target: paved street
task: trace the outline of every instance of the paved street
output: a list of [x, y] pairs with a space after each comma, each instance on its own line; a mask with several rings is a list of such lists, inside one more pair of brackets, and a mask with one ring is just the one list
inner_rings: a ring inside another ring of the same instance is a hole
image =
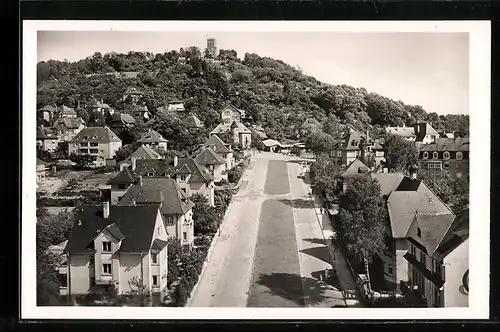
[[198, 287], [189, 305], [197, 307], [334, 307], [347, 305], [338, 286], [346, 284], [331, 278], [327, 281], [321, 276], [327, 268], [332, 268], [331, 257], [324, 241], [320, 215], [315, 207], [306, 184], [296, 176], [300, 173], [300, 165], [294, 158], [272, 153], [263, 153], [254, 155], [250, 166], [243, 176], [240, 192], [234, 196], [222, 229]]

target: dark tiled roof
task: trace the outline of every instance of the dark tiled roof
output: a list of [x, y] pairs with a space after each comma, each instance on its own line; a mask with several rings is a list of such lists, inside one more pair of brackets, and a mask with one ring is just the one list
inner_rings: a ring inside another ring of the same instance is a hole
[[[348, 127], [345, 132], [345, 133], [340, 142], [335, 145], [334, 149], [351, 150], [359, 150], [360, 148], [359, 144], [363, 142], [366, 138], [366, 134], [361, 133]], [[370, 145], [376, 143], [372, 139], [368, 137], [368, 141]], [[380, 149], [380, 144], [376, 147]]]
[[469, 151], [469, 138], [437, 138], [436, 143], [426, 144], [420, 147], [420, 151], [432, 151], [430, 152], [437, 151]]
[[[434, 135], [439, 136], [439, 133], [428, 123], [418, 123], [414, 125], [416, 137], [416, 141], [422, 141], [426, 135]], [[418, 132], [417, 128], [419, 128], [421, 127], [424, 129]]]
[[210, 165], [223, 164], [226, 162], [222, 158], [218, 156], [218, 154], [214, 152], [211, 148], [205, 148], [197, 157], [196, 155], [195, 161], [201, 165]]
[[137, 160], [142, 159], [161, 159], [161, 155], [153, 149], [150, 147], [145, 145], [141, 145], [138, 149], [133, 152], [124, 162], [130, 162], [131, 158], [136, 158]]
[[204, 148], [215, 146], [215, 150], [214, 151], [219, 154], [220, 153], [227, 153], [231, 152], [227, 147], [225, 143], [216, 135], [211, 135], [209, 138], [202, 146]]
[[[121, 206], [111, 205], [109, 217], [103, 219], [103, 213], [102, 206], [87, 205], [83, 205], [76, 211], [77, 217], [72, 229], [66, 246], [65, 251], [69, 253], [80, 253], [88, 250], [90, 244], [97, 235], [108, 226], [114, 224], [124, 238], [120, 248], [121, 252], [137, 252], [149, 250], [153, 236], [159, 205], [131, 206]], [[120, 236], [113, 225], [111, 231]]]
[[428, 253], [431, 255], [433, 255], [452, 223], [455, 218], [455, 215], [450, 213], [446, 214], [424, 214], [418, 213], [415, 217], [418, 226], [421, 230], [421, 237], [426, 248]]
[[414, 191], [418, 190], [419, 186], [420, 186], [421, 180], [416, 179], [412, 179], [408, 177], [404, 177], [401, 181], [399, 185], [396, 190], [397, 191]]
[[207, 169], [199, 164], [192, 158], [179, 158], [178, 161], [178, 166], [181, 167], [185, 165], [192, 171], [191, 175], [190, 182], [204, 182], [211, 181], [215, 178], [209, 173]]
[[135, 182], [135, 175], [131, 171], [129, 167], [126, 167], [116, 176], [108, 181], [108, 184], [131, 184]]
[[131, 205], [135, 199], [137, 205], [139, 202], [148, 203], [154, 203], [161, 202], [161, 212], [165, 215], [183, 215], [193, 207], [195, 204], [188, 200], [183, 201], [183, 197], [180, 189], [176, 181], [170, 178], [142, 178], [142, 186], [138, 183], [129, 188], [120, 201], [120, 205]]
[[469, 237], [469, 209], [466, 210], [458, 214], [452, 224], [443, 238], [437, 249], [435, 254], [436, 258], [441, 259], [448, 255], [452, 251]]
[[113, 132], [107, 127], [87, 127], [83, 129], [76, 135], [73, 138], [70, 142], [72, 143], [83, 142], [97, 142], [102, 143], [117, 142], [121, 142], [121, 139]]
[[138, 141], [138, 142], [143, 143], [154, 143], [167, 142], [167, 140], [160, 134], [156, 131], [151, 129], [143, 135]]
[[157, 238], [153, 242], [151, 249], [159, 250], [160, 251], [167, 246], [168, 242]]

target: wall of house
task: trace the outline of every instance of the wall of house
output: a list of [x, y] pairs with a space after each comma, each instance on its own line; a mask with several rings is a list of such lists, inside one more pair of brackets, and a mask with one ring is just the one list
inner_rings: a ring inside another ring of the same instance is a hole
[[224, 178], [222, 174], [222, 173], [224, 169], [224, 164], [220, 164], [222, 165], [214, 165], [213, 172], [214, 181], [219, 182]]
[[[180, 234], [180, 229], [178, 226], [178, 216], [165, 216], [164, 215], [166, 224], [165, 225], [165, 229], [166, 229], [168, 234], [168, 238], [172, 238], [175, 237], [179, 238]], [[172, 225], [167, 223], [168, 217], [172, 217], [173, 221]]]
[[408, 281], [408, 264], [407, 260], [403, 257], [408, 250], [408, 243], [406, 239], [395, 239], [395, 243], [396, 257], [395, 256], [396, 282], [399, 284], [400, 281]]
[[[191, 246], [194, 240], [194, 225], [192, 217], [193, 213], [191, 209], [183, 216], [182, 217], [182, 244]], [[185, 232], [187, 236], [186, 240], [184, 240], [184, 234]]]
[[443, 261], [444, 265], [445, 280], [444, 289], [444, 307], [466, 307], [469, 305], [468, 296], [468, 291], [463, 286], [463, 277], [465, 273], [469, 268], [469, 240], [467, 239], [450, 253]]
[[[116, 252], [119, 248], [120, 242], [110, 234], [105, 231], [100, 234], [94, 239], [94, 247], [96, 251], [95, 256], [95, 276], [96, 280], [112, 280], [119, 281], [119, 261], [117, 256], [112, 253]], [[104, 274], [103, 264], [112, 264], [112, 271], [111, 275]], [[111, 252], [103, 252], [103, 242], [111, 242]]]
[[70, 280], [69, 287], [72, 295], [87, 294], [89, 290], [90, 286], [90, 278], [92, 273], [91, 270], [92, 268], [89, 264], [89, 254], [88, 253], [84, 254], [74, 254], [70, 255], [68, 267], [69, 267], [69, 276]]
[[141, 255], [138, 253], [120, 253], [120, 262], [119, 275], [120, 273], [119, 293], [125, 294], [131, 291], [129, 280], [135, 277], [140, 278], [141, 276]]

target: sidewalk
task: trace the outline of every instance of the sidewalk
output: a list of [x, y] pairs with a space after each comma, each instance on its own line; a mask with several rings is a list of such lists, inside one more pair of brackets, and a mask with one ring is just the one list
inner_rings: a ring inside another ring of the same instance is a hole
[[335, 231], [332, 224], [333, 224], [323, 207], [323, 204], [320, 198], [312, 194], [311, 187], [307, 185], [311, 197], [313, 197], [316, 214], [320, 222], [322, 229], [323, 235], [326, 241], [333, 260], [333, 266], [339, 280], [342, 290], [347, 293], [346, 302], [349, 307], [361, 307], [363, 306], [360, 300], [360, 295], [356, 287], [357, 283], [352, 274], [345, 257], [342, 252], [333, 248], [331, 241], [331, 236]]

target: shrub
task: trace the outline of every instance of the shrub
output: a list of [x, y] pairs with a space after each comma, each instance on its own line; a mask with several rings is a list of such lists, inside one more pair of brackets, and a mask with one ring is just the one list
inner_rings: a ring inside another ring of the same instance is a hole
[[240, 180], [243, 173], [241, 169], [238, 167], [234, 167], [228, 171], [228, 178], [229, 182], [233, 183], [237, 183]]

